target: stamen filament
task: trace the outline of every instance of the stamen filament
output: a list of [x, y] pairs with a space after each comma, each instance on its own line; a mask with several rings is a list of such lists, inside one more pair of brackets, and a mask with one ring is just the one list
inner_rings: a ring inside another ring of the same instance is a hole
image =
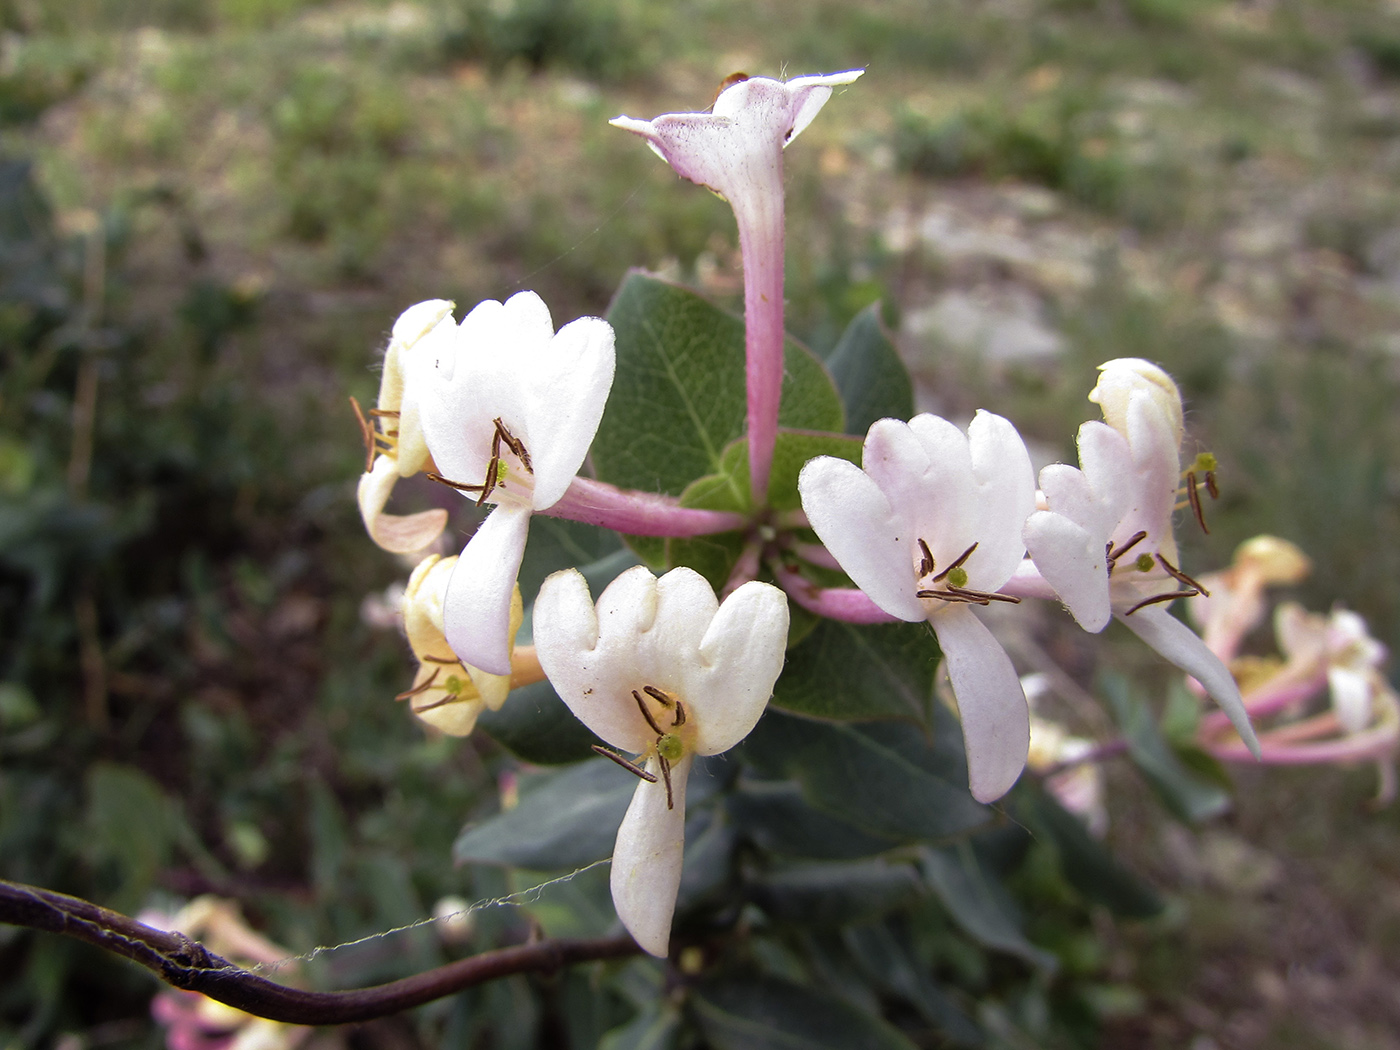
[[395, 701], [404, 701], [427, 690], [432, 687], [438, 676], [440, 669], [434, 669], [432, 675], [425, 681], [418, 686], [406, 691], [400, 693], [395, 696]]
[[640, 711], [650, 727], [655, 731], [658, 737], [665, 736], [664, 732], [654, 719], [647, 707], [640, 694], [636, 690], [632, 690], [632, 694]]
[[[601, 745], [594, 744], [591, 749], [596, 753], [611, 760], [648, 783], [656, 783], [658, 779], [655, 775], [638, 766], [621, 755]], [[668, 781], [668, 799], [669, 797], [669, 779]]]

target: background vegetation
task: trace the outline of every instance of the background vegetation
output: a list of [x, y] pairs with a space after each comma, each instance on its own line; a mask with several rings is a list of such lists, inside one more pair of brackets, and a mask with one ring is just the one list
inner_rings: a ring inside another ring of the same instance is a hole
[[[959, 418], [984, 405], [1011, 416], [1048, 459], [1066, 456], [1098, 361], [1125, 354], [1158, 359], [1183, 382], [1192, 436], [1225, 464], [1211, 531], [1185, 552], [1192, 572], [1224, 564], [1239, 540], [1266, 529], [1302, 544], [1317, 566], [1300, 594], [1315, 609], [1342, 600], [1394, 648], [1400, 641], [1400, 443], [1395, 356], [1400, 352], [1400, 11], [1379, 0], [890, 0], [858, 4], [705, 0], [684, 15], [638, 0], [428, 0], [387, 4], [264, 0], [8, 0], [0, 19], [0, 875], [88, 895], [122, 909], [210, 890], [239, 898], [258, 926], [298, 952], [417, 921], [446, 893], [484, 899], [511, 888], [492, 869], [452, 869], [450, 844], [466, 818], [494, 810], [505, 759], [488, 741], [429, 740], [390, 698], [408, 683], [405, 645], [373, 615], [374, 597], [407, 570], [362, 537], [351, 494], [363, 458], [345, 397], [372, 398], [386, 329], [403, 306], [430, 296], [473, 302], [534, 287], [562, 320], [603, 311], [628, 266], [646, 266], [738, 304], [738, 253], [727, 208], [676, 177], [607, 118], [702, 107], [726, 73], [792, 74], [868, 66], [789, 153], [789, 327], [823, 353], [861, 308], [881, 299], [925, 406]], [[1366, 811], [1368, 773], [1240, 771], [1232, 813], [1200, 830], [1166, 822], [1128, 769], [1111, 770], [1112, 839], [1174, 902], [1155, 925], [1120, 925], [1026, 880], [1030, 941], [1060, 959], [1060, 979], [986, 945], [935, 964], [984, 1002], [982, 1021], [1005, 1046], [1386, 1047], [1399, 1045], [1400, 816]], [[70, 944], [0, 929], [0, 1046], [155, 1046], [145, 975]], [[521, 979], [345, 1037], [372, 1045], [588, 1045], [628, 1009], [600, 997], [595, 1026], [568, 1032], [590, 987], [581, 974], [539, 991]], [[1027, 670], [1046, 660], [1092, 689], [1100, 663], [1124, 667], [1155, 688], [1168, 676], [1135, 650], [1092, 647], [1047, 609], [1019, 642]], [[421, 932], [325, 957], [325, 980], [375, 981], [429, 964], [456, 950]], [[502, 908], [479, 913], [476, 945], [522, 935], [527, 916]], [[475, 1031], [478, 1015], [527, 1020]]]

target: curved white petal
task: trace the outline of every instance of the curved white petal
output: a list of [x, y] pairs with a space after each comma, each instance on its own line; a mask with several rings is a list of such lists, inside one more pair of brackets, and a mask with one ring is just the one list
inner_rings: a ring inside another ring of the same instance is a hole
[[1140, 358], [1119, 358], [1100, 365], [1098, 382], [1088, 396], [1089, 400], [1100, 405], [1107, 423], [1122, 433], [1128, 433], [1127, 412], [1130, 400], [1136, 394], [1145, 394], [1158, 404], [1171, 424], [1174, 444], [1179, 449], [1184, 431], [1184, 416], [1180, 394], [1176, 384], [1166, 372], [1154, 363]]
[[393, 553], [410, 553], [428, 546], [445, 529], [448, 519], [448, 511], [437, 508], [405, 516], [386, 514], [383, 510], [400, 475], [393, 459], [382, 455], [376, 458], [371, 471], [362, 475], [357, 487], [357, 501], [368, 535], [380, 548]]
[[[921, 506], [929, 500], [934, 483], [931, 473], [933, 466], [929, 453], [909, 424], [897, 419], [885, 418], [871, 424], [863, 444], [861, 468], [876, 484], [891, 506], [904, 511]], [[932, 544], [937, 537], [923, 537]]]
[[784, 662], [789, 620], [788, 602], [782, 591], [768, 584], [752, 581], [741, 585], [723, 601], [698, 648], [703, 669], [687, 693], [695, 712], [697, 727], [694, 746], [699, 754], [710, 755], [726, 751], [747, 736], [762, 715]]
[[1086, 630], [1097, 633], [1107, 625], [1111, 615], [1109, 579], [1104, 541], [1064, 515], [1048, 511], [1037, 511], [1027, 519], [1023, 532], [1025, 545], [1036, 566], [1080, 625]]
[[1019, 678], [1006, 652], [970, 609], [951, 607], [930, 617], [943, 653], [960, 714], [969, 770], [969, 783], [972, 796], [983, 803], [999, 799], [1012, 787], [1026, 764], [1030, 739], [1029, 709]]
[[686, 783], [693, 760], [689, 755], [673, 766], [670, 774], [673, 808], [667, 809], [667, 793], [655, 758], [648, 762], [648, 770], [659, 778], [657, 783], [640, 782], [618, 832], [610, 876], [611, 891], [619, 919], [641, 947], [650, 954], [664, 958], [668, 952], [671, 923], [681, 879], [683, 864]]
[[589, 317], [571, 322], [554, 335], [538, 361], [537, 371], [528, 387], [530, 450], [535, 473], [533, 503], [536, 509], [546, 509], [561, 498], [583, 463], [597, 431], [614, 378], [615, 365], [614, 330], [605, 320]]
[[512, 599], [528, 533], [530, 515], [529, 510], [502, 505], [491, 512], [465, 546], [453, 573], [444, 601], [444, 633], [453, 650], [464, 663], [498, 675], [510, 675], [510, 615]]
[[1223, 663], [1189, 627], [1160, 606], [1148, 606], [1128, 616], [1115, 611], [1116, 617], [1166, 659], [1196, 679], [1226, 714], [1248, 748], [1255, 757], [1260, 757], [1259, 745], [1236, 683]]
[[1018, 567], [1025, 550], [1022, 534], [1023, 524], [1035, 508], [1035, 475], [1024, 441], [1008, 419], [980, 409], [969, 424], [967, 441], [975, 485], [975, 497], [978, 516], [978, 547], [965, 564], [971, 588], [992, 591], [1001, 586]]
[[852, 463], [832, 457], [816, 457], [804, 466], [797, 481], [802, 504], [813, 529], [850, 578], [885, 612], [911, 622], [925, 619], [925, 609], [916, 595], [913, 552], [917, 539], [904, 518], [896, 513], [874, 479]]
[[1077, 443], [1081, 468], [1093, 492], [1109, 531], [1123, 518], [1132, 501], [1132, 491], [1136, 477], [1130, 448], [1126, 438], [1107, 424], [1096, 422], [1086, 422], [1078, 430]]
[[1327, 672], [1333, 709], [1342, 728], [1349, 734], [1355, 734], [1364, 730], [1371, 721], [1372, 699], [1370, 676], [1368, 672], [1334, 665]]
[[1136, 476], [1131, 507], [1124, 515], [1118, 534], [1147, 531], [1144, 550], [1157, 550], [1174, 563], [1178, 560], [1172, 522], [1179, 483], [1179, 440], [1166, 413], [1147, 393], [1134, 392], [1127, 401], [1127, 436]]
[[552, 574], [542, 585], [534, 607], [533, 622], [536, 653], [544, 672], [560, 697], [586, 726], [610, 745], [636, 755], [653, 746], [656, 737], [631, 699], [630, 690], [646, 683], [638, 680], [633, 643], [638, 633], [653, 623], [656, 613], [655, 577], [642, 565], [626, 570], [606, 589], [595, 610], [585, 578], [574, 569]]

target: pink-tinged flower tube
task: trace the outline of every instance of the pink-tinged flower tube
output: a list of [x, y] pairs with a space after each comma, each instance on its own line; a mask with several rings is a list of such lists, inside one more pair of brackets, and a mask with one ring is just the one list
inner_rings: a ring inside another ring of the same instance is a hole
[[453, 302], [431, 299], [408, 308], [395, 322], [385, 356], [377, 405], [367, 420], [361, 420], [365, 433], [368, 463], [358, 485], [357, 500], [369, 536], [380, 548], [395, 553], [409, 553], [426, 547], [443, 531], [449, 515], [439, 508], [401, 517], [383, 512], [397, 480], [425, 470], [431, 461], [421, 426], [418, 401], [420, 364], [426, 337], [442, 325], [452, 329]]
[[1181, 404], [1174, 382], [1159, 367], [1137, 359], [1122, 359], [1101, 365], [1102, 377], [1091, 397], [1102, 405], [1108, 423], [1085, 422], [1077, 434], [1081, 469], [1055, 463], [1041, 471], [1040, 483], [1048, 509], [1036, 511], [1025, 523], [1024, 540], [1034, 565], [1084, 629], [1101, 632], [1112, 616], [1126, 625], [1156, 651], [1196, 679], [1225, 712], [1248, 747], [1257, 755], [1259, 747], [1236, 683], [1226, 666], [1188, 626], [1166, 611], [1172, 600], [1197, 594], [1201, 589], [1179, 569], [1172, 519], [1180, 483]]
[[872, 425], [864, 442], [862, 467], [834, 457], [819, 457], [805, 464], [797, 485], [812, 528], [854, 583], [883, 611], [905, 621], [928, 620], [938, 637], [961, 715], [972, 796], [985, 803], [1001, 797], [1015, 782], [1025, 765], [1029, 742], [1029, 718], [1025, 696], [1012, 662], [971, 607], [1005, 599], [997, 593], [1023, 559], [1022, 525], [1035, 506], [1034, 476], [1027, 450], [1011, 422], [999, 416], [979, 410], [965, 434], [950, 422], [925, 413], [907, 423], [885, 418]]
[[602, 416], [616, 367], [613, 328], [600, 318], [580, 318], [555, 332], [548, 309], [535, 292], [520, 292], [504, 303], [488, 300], [475, 307], [458, 326], [438, 326], [423, 339], [425, 360], [419, 398], [423, 431], [440, 479], [477, 503], [495, 507], [468, 542], [453, 573], [443, 604], [443, 632], [462, 663], [494, 675], [510, 675], [510, 608], [532, 513], [551, 507], [565, 495], [585, 459]]
[[661, 958], [667, 955], [671, 923], [682, 872], [686, 782], [695, 756], [723, 753], [747, 736], [762, 715], [784, 661], [789, 616], [786, 598], [775, 586], [746, 582], [720, 603], [704, 578], [689, 568], [676, 568], [658, 579], [642, 565], [618, 575], [594, 604], [584, 577], [574, 569], [553, 574], [542, 586], [534, 608], [534, 640], [541, 665], [558, 694], [582, 722], [614, 749], [637, 757], [635, 762], [612, 752], [606, 754], [638, 775], [640, 782], [618, 833], [611, 869], [611, 889], [619, 919], [644, 950]]
[[784, 325], [783, 315], [784, 219], [783, 150], [813, 120], [837, 86], [848, 84], [863, 75], [863, 69], [826, 75], [806, 76], [784, 82], [762, 77], [744, 78], [740, 75], [716, 97], [711, 112], [666, 114], [649, 121], [620, 116], [610, 123], [642, 136], [679, 175], [713, 190], [731, 204], [737, 221], [744, 272], [750, 473], [755, 500], [761, 502], [766, 496], [776, 435], [783, 369]]

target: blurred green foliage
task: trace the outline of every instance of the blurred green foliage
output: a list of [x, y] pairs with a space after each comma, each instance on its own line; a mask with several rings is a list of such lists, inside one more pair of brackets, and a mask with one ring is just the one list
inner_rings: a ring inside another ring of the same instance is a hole
[[[1265, 528], [1303, 543], [1319, 568], [1303, 592], [1317, 608], [1342, 598], [1400, 642], [1397, 387], [1384, 286], [1395, 279], [1391, 150], [1400, 23], [1378, 5], [1352, 0], [1245, 5], [1205, 0], [1046, 0], [1020, 8], [965, 2], [702, 2], [680, 17], [647, 4], [590, 0], [338, 4], [299, 0], [8, 0], [0, 5], [0, 115], [6, 150], [37, 162], [0, 165], [0, 851], [4, 874], [129, 908], [210, 890], [239, 898], [256, 925], [296, 952], [421, 920], [445, 893], [487, 899], [543, 881], [530, 870], [451, 866], [463, 821], [487, 828], [500, 807], [494, 777], [517, 763], [489, 741], [426, 740], [390, 697], [406, 684], [403, 646], [360, 621], [359, 601], [403, 572], [361, 537], [348, 490], [360, 460], [343, 395], [373, 393], [372, 350], [398, 309], [431, 294], [473, 301], [537, 287], [562, 320], [604, 310], [629, 265], [666, 269], [731, 307], [738, 300], [732, 231], [724, 204], [678, 180], [605, 119], [702, 106], [731, 65], [770, 75], [871, 65], [790, 154], [789, 327], [823, 353], [876, 298], [892, 322], [964, 272], [929, 247], [899, 252], [883, 236], [887, 213], [976, 187], [1048, 187], [1057, 217], [1099, 237], [1088, 284], [1069, 292], [1000, 260], [975, 265], [1035, 289], [1066, 346], [1055, 367], [985, 365], [899, 335], [924, 387], [951, 413], [990, 405], [1066, 456], [1097, 362], [1130, 353], [1161, 361], [1183, 382], [1193, 435], [1226, 463], [1213, 535], [1187, 541], [1196, 565], [1221, 565], [1236, 542]], [[675, 977], [650, 961], [488, 986], [355, 1036], [367, 1045], [660, 1046], [684, 1029], [719, 1047], [773, 1028], [830, 1034], [864, 1016], [924, 1045], [1093, 1046], [1099, 1027], [1143, 1009], [1141, 980], [1115, 956], [1105, 909], [1142, 915], [1154, 902], [1067, 817], [1028, 787], [989, 829], [951, 847], [834, 780], [797, 777], [797, 760], [757, 738], [730, 793], [696, 812], [712, 864], [695, 883], [686, 932], [707, 937], [717, 895], [742, 889], [742, 937], [713, 950], [683, 1009], [661, 995]], [[150, 981], [79, 946], [0, 929], [0, 1045], [29, 1047], [145, 1013]], [[566, 883], [531, 909], [480, 912], [473, 948], [612, 922], [602, 869]], [[1325, 188], [1297, 219], [1303, 249], [1340, 258], [1347, 300], [1296, 253], [1273, 259], [1222, 244], [1221, 230], [1248, 229], [1261, 196], [1276, 215], [1291, 179]], [[323, 957], [312, 979], [345, 986], [402, 975], [460, 953], [421, 931]], [[1218, 804], [1212, 787], [1169, 762], [1136, 693], [1119, 706], [1163, 792], [1188, 814]], [[813, 724], [802, 754], [834, 754], [879, 783], [880, 730]], [[1217, 286], [1261, 291], [1275, 334], [1263, 339], [1225, 322], [1206, 294]], [[1141, 953], [1162, 997], [1179, 981], [1152, 927]], [[1341, 890], [1372, 902], [1367, 864], [1340, 858], [1313, 814], [1317, 855], [1367, 871]], [[110, 1042], [154, 1047], [157, 1033], [141, 1027]], [[1156, 287], [1139, 265], [1144, 250], [1165, 259]], [[1365, 858], [1394, 856], [1382, 824]]]

